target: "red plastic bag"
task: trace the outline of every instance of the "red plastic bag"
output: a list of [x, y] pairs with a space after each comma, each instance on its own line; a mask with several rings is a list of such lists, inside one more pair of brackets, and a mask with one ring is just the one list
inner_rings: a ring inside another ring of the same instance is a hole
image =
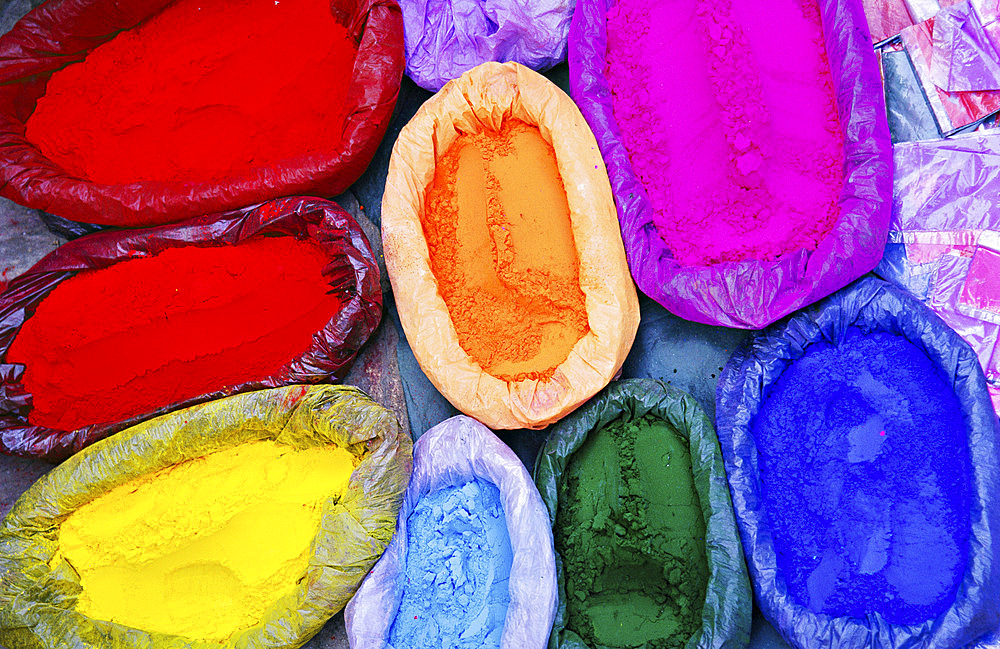
[[[380, 321], [382, 301], [379, 270], [369, 244], [356, 220], [333, 202], [314, 198], [297, 197], [281, 199], [238, 211], [201, 217], [181, 223], [142, 230], [108, 231], [85, 236], [56, 249], [23, 274], [11, 281], [6, 291], [0, 294], [0, 452], [59, 461], [95, 441], [145, 420], [184, 407], [246, 391], [300, 383], [317, 383], [341, 378]], [[313, 333], [311, 346], [276, 372], [260, 380], [225, 386], [218, 390], [176, 403], [164, 403], [160, 409], [113, 423], [89, 425], [75, 430], [59, 430], [31, 424], [27, 419], [32, 409], [32, 397], [22, 382], [26, 365], [7, 362], [8, 351], [21, 328], [55, 287], [81, 270], [106, 268], [135, 257], [152, 257], [170, 248], [185, 246], [226, 246], [255, 237], [285, 235], [315, 241], [330, 257], [323, 271], [330, 292], [340, 297], [341, 308], [320, 331]]]
[[349, 106], [339, 149], [210, 182], [139, 182], [115, 185], [99, 184], [69, 175], [24, 138], [25, 125], [53, 72], [85, 58], [89, 52], [124, 29], [130, 29], [168, 5], [170, 0], [51, 0], [29, 13], [0, 39], [0, 194], [23, 205], [76, 221], [131, 227], [177, 222], [204, 214], [236, 209], [279, 197], [300, 194], [334, 196], [346, 190], [366, 169], [387, 127], [398, 94], [404, 69], [403, 20], [396, 0], [334, 0], [333, 12], [359, 45], [347, 98]]

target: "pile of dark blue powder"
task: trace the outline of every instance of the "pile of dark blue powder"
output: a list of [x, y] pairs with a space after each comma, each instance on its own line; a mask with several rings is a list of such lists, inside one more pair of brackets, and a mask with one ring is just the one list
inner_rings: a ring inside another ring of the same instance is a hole
[[966, 430], [958, 399], [942, 371], [916, 346], [896, 335], [850, 328], [837, 346], [816, 342], [786, 368], [770, 389], [750, 428], [757, 444], [765, 511], [772, 530], [778, 568], [793, 599], [815, 613], [860, 617], [876, 611], [893, 624], [916, 624], [935, 617], [950, 607], [966, 569], [970, 528], [971, 471]]
[[512, 550], [498, 489], [492, 483], [476, 479], [461, 485], [438, 490], [421, 498], [407, 519], [407, 553], [402, 600], [390, 632], [390, 643], [397, 649], [498, 649], [509, 604], [509, 578], [512, 562]]

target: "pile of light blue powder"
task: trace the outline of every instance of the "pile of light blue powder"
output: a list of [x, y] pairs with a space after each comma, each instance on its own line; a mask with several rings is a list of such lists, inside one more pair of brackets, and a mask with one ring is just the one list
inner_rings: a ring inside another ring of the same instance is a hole
[[499, 491], [492, 483], [476, 479], [461, 485], [444, 488], [422, 497], [407, 519], [408, 551], [401, 604], [390, 631], [390, 642], [395, 649], [423, 649], [427, 647], [439, 647], [443, 649], [498, 649], [510, 600], [508, 584], [512, 561], [512, 551]]

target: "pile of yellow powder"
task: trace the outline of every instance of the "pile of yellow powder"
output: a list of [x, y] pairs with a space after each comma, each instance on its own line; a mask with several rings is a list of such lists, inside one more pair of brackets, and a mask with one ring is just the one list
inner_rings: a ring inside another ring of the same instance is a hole
[[343, 493], [356, 463], [354, 455], [343, 449], [331, 446], [300, 450], [270, 441], [252, 442], [181, 463], [122, 484], [72, 513], [60, 528], [59, 550], [51, 562], [67, 561], [79, 575], [83, 590], [75, 608], [84, 615], [152, 632], [218, 642], [259, 622], [267, 607], [291, 591], [306, 572], [311, 543], [318, 530], [324, 502]]

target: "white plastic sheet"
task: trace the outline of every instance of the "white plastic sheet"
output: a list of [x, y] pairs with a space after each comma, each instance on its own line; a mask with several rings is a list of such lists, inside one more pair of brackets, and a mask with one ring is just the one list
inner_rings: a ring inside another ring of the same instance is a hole
[[475, 478], [493, 483], [499, 490], [513, 554], [509, 583], [510, 601], [500, 645], [502, 649], [545, 649], [556, 611], [557, 587], [553, 539], [547, 511], [539, 493], [526, 469], [514, 453], [487, 428], [472, 418], [459, 415], [446, 420], [425, 433], [415, 442], [413, 472], [399, 515], [395, 535], [382, 557], [365, 579], [345, 611], [346, 630], [351, 649], [390, 649], [390, 631], [401, 601], [407, 556], [407, 524], [409, 515], [422, 497], [446, 487], [460, 485]]
[[984, 370], [994, 407], [1000, 412], [1000, 212], [995, 207], [1000, 191], [1000, 134], [984, 133], [950, 139], [901, 143], [894, 147], [895, 168], [893, 208], [888, 247], [876, 273], [912, 293], [929, 306], [973, 348]]

